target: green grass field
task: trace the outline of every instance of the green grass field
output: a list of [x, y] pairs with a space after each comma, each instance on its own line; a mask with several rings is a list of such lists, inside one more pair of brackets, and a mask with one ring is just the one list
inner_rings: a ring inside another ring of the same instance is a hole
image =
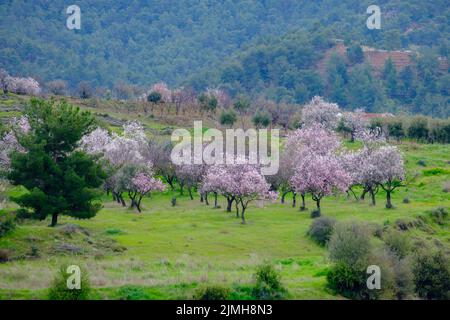
[[[122, 207], [105, 195], [103, 209], [92, 220], [78, 220], [67, 217], [61, 217], [57, 228], [48, 227], [49, 221], [28, 221], [20, 225], [13, 231], [0, 239], [0, 248], [11, 250], [13, 259], [5, 263], [0, 263], [0, 299], [37, 299], [46, 298], [47, 290], [58, 268], [65, 263], [79, 265], [88, 272], [93, 289], [92, 299], [124, 299], [131, 298], [162, 299], [191, 298], [197, 287], [207, 284], [222, 284], [235, 288], [232, 298], [240, 299], [249, 298], [247, 289], [252, 285], [256, 265], [266, 261], [273, 263], [282, 276], [282, 281], [288, 290], [290, 299], [341, 299], [326, 288], [326, 272], [330, 264], [327, 257], [327, 250], [313, 242], [306, 234], [312, 220], [309, 215], [310, 211], [302, 212], [291, 206], [290, 199], [284, 204], [266, 204], [262, 207], [255, 202], [247, 211], [247, 224], [243, 226], [233, 213], [226, 213], [223, 199], [219, 210], [200, 202], [198, 198], [191, 200], [186, 196], [180, 197], [177, 192], [168, 191], [144, 200], [142, 214]], [[371, 207], [368, 199], [364, 202], [358, 202], [343, 195], [326, 198], [322, 206], [322, 214], [341, 220], [358, 219], [372, 225], [394, 224], [398, 219], [413, 220], [420, 216], [427, 216], [427, 211], [440, 206], [450, 208], [450, 194], [443, 191], [444, 184], [450, 180], [450, 145], [428, 145], [405, 142], [399, 145], [405, 156], [407, 169], [408, 186], [397, 190], [393, 198], [395, 208], [390, 210], [384, 208], [384, 195], [381, 191], [377, 196], [377, 206]], [[413, 228], [406, 231], [411, 239], [419, 245], [423, 242], [449, 250], [450, 246], [450, 235], [448, 224], [438, 225], [430, 221], [422, 228]], [[174, 195], [178, 195], [176, 207], [172, 207], [170, 201]], [[74, 232], [67, 232], [68, 224], [78, 225]], [[21, 191], [17, 189], [10, 189], [10, 195]], [[314, 203], [308, 198], [307, 205], [312, 208]], [[373, 237], [374, 245], [381, 241]], [[419, 159], [423, 161], [426, 166], [418, 164]], [[409, 203], [402, 203], [405, 198], [409, 198]]]

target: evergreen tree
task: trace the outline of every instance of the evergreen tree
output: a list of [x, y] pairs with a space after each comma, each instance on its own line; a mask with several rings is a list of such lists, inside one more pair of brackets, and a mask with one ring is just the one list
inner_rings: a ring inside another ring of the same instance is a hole
[[96, 200], [99, 194], [95, 191], [103, 182], [105, 175], [100, 166], [93, 159], [83, 152], [77, 149], [79, 140], [87, 133], [93, 129], [94, 119], [90, 113], [68, 104], [64, 101], [60, 102], [40, 100], [34, 99], [25, 110], [25, 114], [30, 124], [30, 132], [19, 136], [19, 142], [26, 152], [17, 152], [12, 155], [11, 168], [9, 179], [15, 185], [23, 185], [29, 192], [12, 199], [23, 207], [33, 209], [35, 216], [44, 220], [48, 214], [52, 216], [51, 226], [55, 226], [59, 215], [63, 214], [83, 219], [93, 217], [101, 206]]

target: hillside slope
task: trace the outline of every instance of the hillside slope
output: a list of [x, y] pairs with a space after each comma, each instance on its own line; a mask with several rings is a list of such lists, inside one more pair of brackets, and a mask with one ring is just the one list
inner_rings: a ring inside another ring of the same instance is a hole
[[13, 74], [36, 77], [41, 82], [60, 78], [68, 81], [74, 86], [81, 80], [91, 81], [96, 86], [110, 86], [119, 81], [143, 85], [162, 80], [172, 85], [179, 85], [188, 76], [204, 68], [213, 69], [220, 65], [222, 59], [250, 46], [262, 36], [281, 35], [294, 29], [315, 30], [325, 35], [362, 42], [367, 45], [388, 49], [400, 49], [411, 45], [444, 46], [448, 40], [448, 2], [444, 0], [428, 2], [418, 0], [412, 1], [398, 0], [381, 2], [383, 24], [381, 30], [368, 30], [365, 23], [368, 16], [365, 11], [372, 1], [344, 1], [326, 0], [322, 1], [292, 0], [279, 1], [239, 0], [216, 1], [172, 0], [168, 1], [142, 0], [128, 1], [124, 0], [76, 1], [81, 9], [81, 30], [70, 31], [65, 27], [67, 2], [62, 0], [49, 1], [43, 0], [7, 0], [0, 3], [0, 66]]

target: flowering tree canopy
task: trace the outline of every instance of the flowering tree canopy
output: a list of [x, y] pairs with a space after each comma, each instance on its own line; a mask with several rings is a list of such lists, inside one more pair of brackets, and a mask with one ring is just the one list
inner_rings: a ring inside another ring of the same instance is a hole
[[333, 130], [337, 128], [339, 120], [340, 112], [339, 106], [334, 103], [329, 103], [325, 101], [320, 96], [316, 96], [306, 105], [305, 105], [302, 111], [302, 121], [305, 126], [309, 126], [314, 124], [318, 124], [322, 125], [325, 129]]
[[386, 192], [387, 200], [386, 204], [386, 208], [392, 208], [391, 197], [392, 192], [398, 187], [402, 186], [402, 182], [405, 178], [404, 168], [404, 164], [403, 159], [401, 154], [397, 148], [393, 146], [385, 146], [380, 148], [373, 153], [373, 163], [376, 164], [376, 173], [378, 176], [378, 185]]
[[176, 175], [179, 182], [181, 186], [181, 193], [185, 185], [189, 193], [191, 200], [193, 199], [192, 190], [193, 188], [197, 188], [199, 184], [202, 180], [207, 166], [204, 164], [185, 164], [176, 166]]
[[342, 120], [342, 124], [343, 130], [349, 132], [351, 136], [351, 142], [354, 142], [356, 137], [356, 133], [363, 131], [368, 127], [368, 122], [367, 120], [364, 116], [363, 110], [362, 109], [358, 109], [353, 112], [348, 112], [344, 113], [341, 119]]
[[303, 158], [299, 162], [294, 175], [291, 180], [291, 183], [295, 190], [300, 193], [310, 193], [315, 202], [316, 200], [317, 208], [320, 212], [320, 202], [323, 197], [332, 194], [333, 191], [338, 191], [345, 192], [351, 182], [351, 178], [343, 167], [341, 162], [338, 157], [332, 154], [324, 155], [315, 155], [311, 154]]
[[11, 156], [12, 152], [16, 151], [21, 152], [25, 152], [25, 150], [20, 144], [18, 140], [18, 135], [27, 134], [30, 132], [30, 125], [27, 117], [23, 116], [19, 118], [13, 118], [11, 124], [12, 130], [3, 135], [0, 139], [0, 171], [5, 172], [10, 169], [11, 161]]
[[153, 85], [150, 90], [150, 94], [152, 92], [156, 92], [160, 94], [161, 98], [162, 101], [167, 103], [171, 102], [172, 96], [172, 92], [169, 88], [166, 83], [162, 82], [160, 82]]
[[299, 155], [307, 153], [312, 153], [318, 155], [323, 155], [334, 152], [341, 146], [341, 142], [338, 136], [332, 131], [328, 130], [320, 124], [314, 123], [309, 126], [298, 129], [288, 135], [285, 149], [287, 153], [291, 152]]
[[245, 211], [251, 201], [258, 199], [277, 199], [277, 193], [270, 191], [270, 186], [265, 179], [256, 166], [247, 164], [228, 164], [226, 165], [212, 165], [207, 171], [202, 184], [202, 189], [212, 192], [216, 192], [225, 196], [232, 201], [236, 201], [236, 205], [241, 205], [241, 214], [242, 222], [245, 223]]
[[19, 94], [34, 95], [38, 95], [41, 90], [39, 83], [34, 79], [30, 77], [26, 78], [17, 77], [13, 77], [8, 75], [2, 80], [2, 84], [3, 90]]
[[132, 191], [138, 194], [138, 198], [134, 202], [136, 207], [139, 212], [141, 212], [141, 201], [144, 196], [149, 193], [153, 191], [165, 191], [165, 186], [162, 181], [153, 177], [149, 174], [144, 172], [139, 172], [131, 179], [132, 187]]

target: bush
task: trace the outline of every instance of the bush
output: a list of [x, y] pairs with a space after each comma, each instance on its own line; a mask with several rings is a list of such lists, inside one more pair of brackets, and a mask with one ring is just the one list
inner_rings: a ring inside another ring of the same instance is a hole
[[67, 285], [67, 281], [69, 277], [74, 274], [67, 273], [67, 266], [62, 266], [55, 277], [49, 290], [48, 298], [51, 300], [84, 300], [88, 299], [90, 291], [90, 286], [88, 277], [85, 271], [81, 270], [81, 284], [80, 289], [69, 289]]
[[10, 260], [11, 252], [9, 250], [5, 249], [0, 249], [0, 263], [9, 261]]
[[338, 293], [347, 298], [352, 299], [369, 299], [371, 296], [368, 288], [366, 283], [367, 275], [364, 269], [354, 267], [345, 263], [338, 263], [332, 267], [327, 276], [327, 283], [328, 287], [336, 293]]
[[318, 210], [316, 209], [312, 211], [310, 215], [311, 218], [313, 219], [317, 218], [321, 216], [321, 212]]
[[15, 228], [15, 218], [13, 214], [8, 213], [0, 211], [0, 237], [4, 236], [7, 233], [11, 231]]
[[372, 231], [372, 235], [378, 238], [382, 238], [384, 232], [385, 226], [384, 226], [380, 224], [374, 223], [375, 224], [371, 224], [371, 227], [370, 225]]
[[408, 198], [404, 198], [403, 201], [404, 204], [406, 204], [410, 203], [410, 199]]
[[420, 160], [416, 163], [421, 166], [426, 167], [427, 165], [425, 160]]
[[220, 286], [215, 285], [213, 286], [208, 286], [199, 288], [196, 292], [194, 296], [194, 299], [199, 300], [227, 300], [230, 294], [230, 290], [228, 288]]
[[352, 221], [348, 222], [340, 222], [335, 225], [333, 233], [328, 243], [329, 253], [331, 260], [337, 263], [343, 263], [349, 265], [362, 265], [367, 266], [366, 262], [371, 249], [370, 238], [370, 231], [365, 225]]
[[411, 245], [409, 239], [402, 233], [396, 230], [391, 229], [390, 231], [385, 234], [384, 239], [383, 239], [387, 248], [399, 258], [402, 259], [407, 256], [411, 248]]
[[334, 226], [336, 222], [336, 220], [332, 218], [325, 217], [321, 217], [314, 220], [309, 229], [308, 234], [312, 239], [322, 246], [326, 244], [329, 240], [333, 231]]
[[417, 255], [413, 268], [414, 281], [416, 289], [415, 290], [419, 297], [427, 299], [450, 299], [450, 262], [447, 256], [446, 256], [441, 252], [432, 253], [424, 251]]
[[382, 272], [381, 277], [381, 290], [377, 293], [381, 299], [400, 299], [398, 300], [412, 298], [414, 291], [414, 286], [411, 268], [411, 264], [409, 258], [400, 258], [388, 248], [385, 250], [381, 250], [375, 253], [371, 258], [371, 263], [380, 267]]
[[434, 222], [435, 222], [440, 225], [446, 224], [445, 223], [448, 218], [448, 212], [446, 208], [442, 207], [438, 207], [430, 211], [430, 216]]
[[143, 288], [136, 286], [125, 286], [120, 288], [118, 292], [119, 294], [119, 299], [122, 300], [146, 300], [150, 298]]
[[272, 265], [268, 264], [263, 264], [257, 268], [256, 275], [256, 282], [255, 286], [252, 291], [253, 297], [260, 300], [276, 300], [283, 299], [285, 296], [287, 291], [282, 285], [280, 279], [281, 278], [278, 272], [274, 269]]
[[450, 174], [450, 171], [442, 168], [431, 168], [433, 169], [424, 170], [423, 173], [424, 176], [431, 176], [446, 175]]

